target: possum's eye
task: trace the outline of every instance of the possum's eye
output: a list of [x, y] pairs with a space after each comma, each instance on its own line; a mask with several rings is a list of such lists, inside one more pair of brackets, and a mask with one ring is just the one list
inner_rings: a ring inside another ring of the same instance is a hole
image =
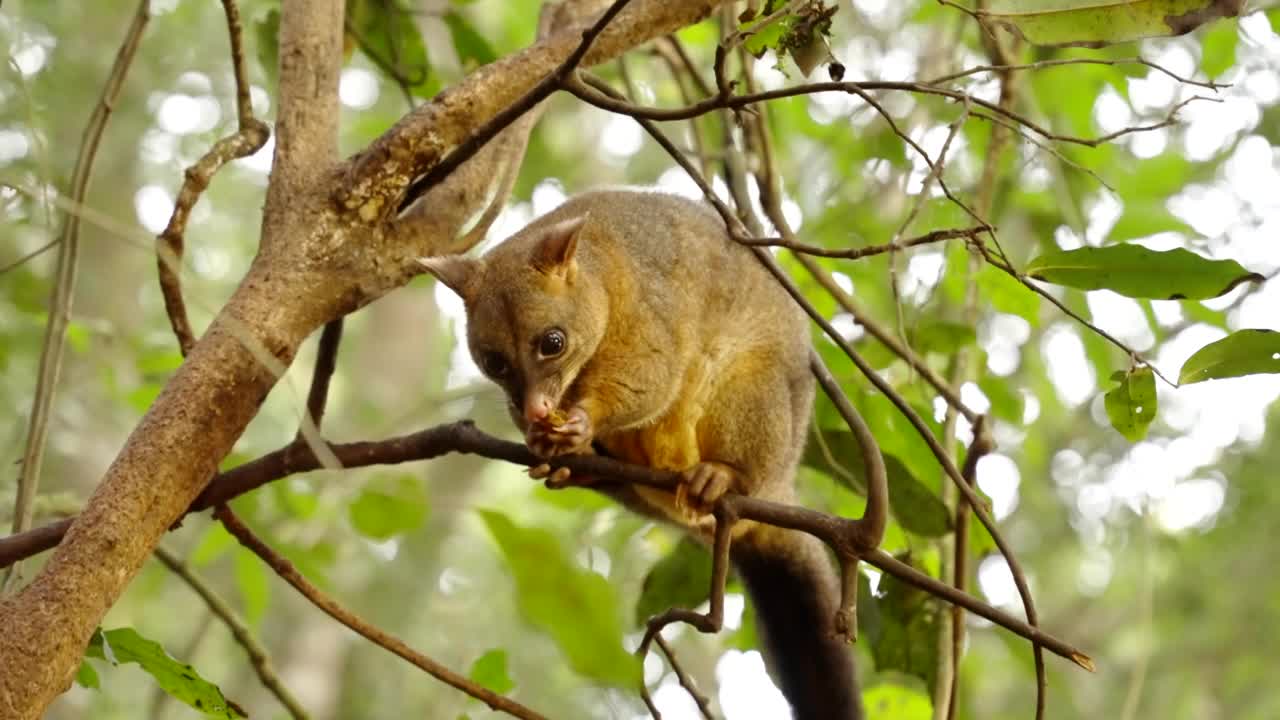
[[543, 358], [553, 358], [561, 354], [565, 349], [567, 341], [564, 331], [558, 328], [552, 328], [543, 334], [538, 341], [538, 353]]
[[509, 364], [502, 353], [494, 351], [482, 351], [479, 355], [479, 362], [481, 370], [487, 375], [493, 378], [502, 378], [507, 374], [510, 368]]

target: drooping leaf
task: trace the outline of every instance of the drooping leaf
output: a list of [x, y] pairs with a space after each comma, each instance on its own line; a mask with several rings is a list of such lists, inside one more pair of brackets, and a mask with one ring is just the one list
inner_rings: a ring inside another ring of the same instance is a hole
[[1162, 252], [1131, 244], [1120, 244], [1103, 247], [1089, 247], [1047, 253], [1033, 260], [1026, 269], [1027, 275], [1047, 282], [1087, 290], [1107, 289], [1129, 297], [1159, 299], [1205, 299], [1221, 296], [1243, 282], [1264, 280], [1263, 276], [1248, 271], [1234, 260], [1210, 260], [1180, 247]]
[[469, 674], [470, 679], [498, 694], [505, 694], [514, 689], [515, 684], [508, 674], [507, 659], [506, 651], [499, 649], [491, 649], [483, 654], [472, 664]]
[[[927, 537], [938, 537], [951, 531], [951, 517], [946, 507], [934, 492], [917, 478], [898, 457], [883, 453], [886, 471], [891, 511], [901, 526], [910, 532]], [[807, 444], [801, 463], [837, 477], [845, 478], [828, 460], [827, 453], [845, 471], [852, 474], [858, 492], [865, 493], [866, 481], [861, 448], [852, 433], [846, 430], [822, 430], [822, 439], [814, 438]]]
[[94, 632], [85, 656], [108, 661], [112, 664], [133, 663], [152, 676], [164, 692], [211, 718], [223, 718], [231, 720], [248, 716], [238, 705], [226, 698], [218, 687], [204, 679], [189, 665], [179, 662], [167, 654], [160, 644], [143, 637], [131, 627]]
[[1204, 346], [1187, 359], [1179, 373], [1179, 384], [1189, 384], [1211, 379], [1231, 378], [1254, 374], [1280, 374], [1280, 332], [1262, 329], [1247, 329], [1235, 332], [1222, 339]]
[[429, 97], [435, 93], [434, 77], [422, 37], [413, 15], [397, 0], [351, 0], [347, 5], [346, 29], [362, 52], [393, 82], [402, 83], [417, 97]]
[[1127, 372], [1119, 371], [1111, 378], [1119, 384], [1104, 395], [1104, 404], [1108, 417], [1113, 427], [1128, 439], [1135, 442], [1146, 437], [1149, 426], [1156, 416], [1157, 406], [1157, 398], [1154, 373], [1150, 367], [1142, 366]]
[[353, 527], [364, 536], [381, 541], [419, 528], [425, 520], [428, 512], [420, 483], [411, 476], [379, 477], [361, 492], [348, 508], [348, 515]]
[[495, 60], [498, 56], [486, 39], [476, 31], [465, 17], [460, 13], [452, 10], [445, 13], [443, 17], [451, 36], [456, 51], [465, 68], [469, 68], [485, 65]]
[[654, 564], [645, 578], [635, 612], [635, 623], [641, 627], [651, 618], [673, 607], [694, 608], [709, 597], [712, 560], [708, 547], [686, 536], [664, 557]]
[[501, 550], [515, 581], [518, 607], [526, 621], [550, 635], [575, 671], [585, 676], [612, 686], [633, 688], [640, 682], [641, 668], [637, 659], [623, 648], [623, 628], [618, 612], [619, 602], [613, 587], [599, 574], [582, 569], [572, 562], [554, 535], [545, 530], [518, 526], [504, 515], [493, 511], [479, 511], [484, 523]]
[[1073, 45], [1100, 46], [1151, 37], [1182, 35], [1211, 20], [1239, 15], [1244, 0], [993, 0], [979, 14], [1036, 44], [1050, 46]]

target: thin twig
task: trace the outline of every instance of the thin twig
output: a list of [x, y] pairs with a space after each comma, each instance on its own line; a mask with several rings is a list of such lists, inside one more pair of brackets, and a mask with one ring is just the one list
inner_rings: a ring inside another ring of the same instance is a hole
[[691, 677], [687, 675], [678, 661], [674, 651], [660, 634], [655, 637], [655, 641], [667, 659], [680, 684], [692, 698], [697, 706], [700, 713], [705, 720], [715, 720], [709, 705], [709, 700], [702, 693], [698, 691]]
[[251, 666], [262, 684], [281, 704], [295, 720], [307, 720], [309, 715], [299, 702], [281, 682], [272, 664], [265, 648], [254, 636], [246, 624], [223, 598], [219, 595], [180, 558], [159, 545], [154, 552], [156, 558], [190, 587], [208, 607], [210, 611], [226, 625], [236, 643], [240, 645], [248, 656]]
[[1225, 89], [1233, 86], [1229, 83], [1218, 83], [1210, 81], [1199, 81], [1179, 75], [1158, 64], [1139, 57], [1113, 59], [1095, 58], [1075, 58], [1055, 59], [1019, 64], [980, 65], [925, 81], [925, 85], [938, 85], [976, 74], [988, 72], [1005, 73], [1011, 71], [1032, 71], [1052, 67], [1071, 65], [1106, 65], [1111, 66], [1133, 64], [1143, 65], [1162, 73], [1180, 83], [1198, 86], [1213, 90]]
[[251, 155], [261, 149], [269, 136], [269, 127], [253, 115], [248, 83], [244, 63], [241, 22], [235, 0], [222, 0], [230, 39], [230, 52], [236, 91], [238, 128], [236, 132], [217, 141], [203, 157], [186, 170], [169, 222], [157, 239], [156, 248], [159, 279], [165, 306], [182, 355], [186, 358], [196, 341], [187, 313], [181, 290], [180, 268], [184, 249], [184, 236], [190, 213], [215, 174], [229, 161]]
[[402, 211], [410, 206], [423, 194], [446, 177], [477, 152], [496, 135], [555, 91], [564, 87], [566, 79], [570, 77], [597, 37], [630, 0], [615, 0], [596, 22], [582, 33], [582, 40], [572, 53], [551, 73], [540, 81], [519, 99], [482, 126], [440, 160], [430, 171], [410, 183], [399, 203], [398, 210]]
[[883, 254], [906, 248], [935, 243], [958, 238], [974, 239], [989, 230], [984, 226], [973, 226], [966, 228], [938, 230], [900, 241], [858, 248], [829, 248], [801, 242], [788, 241], [780, 237], [752, 238], [736, 238], [737, 242], [748, 246], [779, 247], [810, 256], [838, 259], [856, 259]]
[[684, 120], [721, 109], [740, 109], [773, 100], [825, 92], [839, 92], [856, 95], [875, 106], [869, 92], [890, 90], [943, 97], [960, 102], [966, 101], [1003, 116], [1049, 140], [1091, 147], [1102, 145], [1128, 134], [1164, 128], [1176, 122], [1175, 113], [1189, 103], [1197, 100], [1221, 102], [1217, 99], [1197, 94], [1176, 105], [1162, 121], [1150, 125], [1130, 127], [1095, 138], [1080, 137], [1057, 133], [1021, 114], [969, 93], [931, 86], [924, 83], [904, 81], [812, 82], [811, 83], [728, 97], [714, 96], [682, 108], [660, 108], [636, 105], [618, 98], [612, 98], [593, 87], [580, 82], [567, 84], [565, 88], [589, 104], [638, 119], [661, 121]]
[[[78, 261], [80, 218], [71, 214], [66, 219], [60, 239], [54, 285], [50, 292], [48, 314], [21, 468], [19, 474], [12, 532], [19, 533], [32, 526], [34, 500], [37, 492], [48, 433], [49, 419], [65, 347], [65, 334], [70, 318]], [[150, 19], [150, 0], [141, 0], [123, 40], [96, 106], [85, 128], [72, 176], [71, 197], [74, 202], [83, 203], [102, 136], [124, 84], [126, 77], [141, 41], [142, 34]], [[4, 583], [0, 583], [0, 594], [16, 585], [21, 575], [20, 566], [13, 566], [7, 573]]]
[[0, 276], [19, 267], [29, 261], [41, 255], [52, 248], [58, 245], [60, 239], [55, 239], [1, 267], [0, 265]]
[[[313, 374], [306, 407], [307, 416], [318, 432], [325, 411], [331, 378], [336, 368], [336, 356], [342, 337], [344, 321], [341, 317], [325, 325], [319, 341]], [[304, 440], [301, 428], [294, 442]]]
[[214, 515], [242, 545], [257, 555], [279, 576], [291, 585], [311, 603], [334, 619], [368, 640], [405, 660], [437, 679], [483, 702], [492, 709], [525, 720], [547, 720], [544, 716], [507, 697], [496, 693], [460, 675], [413, 649], [396, 637], [366, 622], [307, 581], [293, 564], [270, 548], [236, 517], [227, 505], [216, 508]]

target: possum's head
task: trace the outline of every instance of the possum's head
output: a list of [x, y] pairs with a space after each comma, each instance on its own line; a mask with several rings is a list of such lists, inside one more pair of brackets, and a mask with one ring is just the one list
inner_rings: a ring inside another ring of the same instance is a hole
[[535, 224], [502, 243], [480, 260], [453, 256], [425, 258], [420, 261], [431, 274], [462, 297], [466, 306], [469, 351], [483, 373], [504, 388], [512, 404], [529, 423], [547, 420], [560, 406], [565, 394], [598, 347], [607, 327], [608, 297], [602, 278], [592, 277], [579, 263], [580, 246], [591, 241], [592, 229], [587, 217], [580, 216], [550, 224]]

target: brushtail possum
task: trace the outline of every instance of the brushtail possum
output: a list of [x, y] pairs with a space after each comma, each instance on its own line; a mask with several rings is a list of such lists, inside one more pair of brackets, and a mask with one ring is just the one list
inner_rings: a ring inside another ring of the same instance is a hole
[[[543, 457], [600, 450], [621, 460], [682, 473], [683, 483], [678, 492], [638, 486], [602, 485], [598, 488], [639, 513], [672, 522], [709, 541], [714, 522], [709, 507], [728, 491], [783, 503], [794, 503], [794, 476], [805, 442], [814, 391], [808, 364], [810, 341], [806, 318], [749, 250], [732, 241], [721, 218], [704, 204], [666, 193], [613, 190], [577, 195], [476, 260], [455, 256], [423, 259], [426, 269], [465, 300], [469, 350], [483, 373], [505, 389], [511, 414], [533, 452]], [[851, 652], [833, 628], [840, 589], [822, 543], [807, 534], [744, 521], [736, 525], [731, 557], [756, 607], [769, 666], [798, 720], [848, 720], [861, 715]]]

